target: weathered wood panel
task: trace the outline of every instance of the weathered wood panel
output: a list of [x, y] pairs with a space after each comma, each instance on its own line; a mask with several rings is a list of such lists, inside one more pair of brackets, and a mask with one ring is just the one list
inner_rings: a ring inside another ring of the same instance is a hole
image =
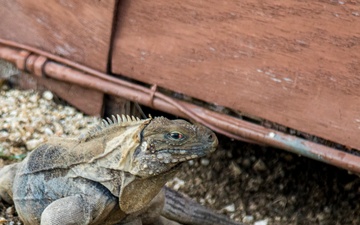
[[7, 0], [0, 0], [0, 38], [8, 39], [35, 47], [59, 55], [102, 71], [105, 71], [107, 67], [110, 41], [114, 11], [116, 0], [100, 1], [95, 0], [85, 1], [81, 1], [67, 0], [63, 1], [53, 0], [39, 0], [35, 1], [27, 0], [19, 0], [15, 1]]
[[134, 1], [121, 1], [112, 62], [112, 71], [117, 74], [122, 74], [152, 84], [156, 84], [207, 101], [226, 106], [254, 115], [315, 135], [360, 149], [360, 78], [358, 74], [360, 70], [360, 3], [356, 1], [291, 0], [259, 1], [248, 0], [240, 1], [196, 1], [184, 0], [167, 1], [163, 0], [151, 1], [140, 0]]

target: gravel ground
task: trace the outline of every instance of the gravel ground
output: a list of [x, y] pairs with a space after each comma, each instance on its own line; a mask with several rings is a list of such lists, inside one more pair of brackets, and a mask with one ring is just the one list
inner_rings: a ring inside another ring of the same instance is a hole
[[[211, 156], [184, 164], [180, 173], [168, 185], [185, 193], [205, 205], [229, 216], [236, 220], [258, 225], [287, 224], [360, 224], [360, 208], [358, 202], [360, 195], [360, 179], [356, 176], [334, 167], [276, 149], [243, 143], [219, 136], [220, 144], [219, 149]], [[23, 91], [8, 89], [3, 85], [0, 91], [0, 167], [21, 159], [39, 143], [46, 141], [47, 137], [54, 135], [63, 136], [78, 135], [98, 121], [92, 117], [88, 117], [70, 107], [55, 103], [56, 98], [52, 93], [47, 91], [42, 93], [31, 91]], [[0, 201], [0, 224], [20, 224], [13, 206]]]

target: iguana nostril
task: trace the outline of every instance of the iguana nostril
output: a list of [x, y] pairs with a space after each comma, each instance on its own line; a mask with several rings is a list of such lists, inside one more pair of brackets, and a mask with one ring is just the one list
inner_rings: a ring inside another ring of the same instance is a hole
[[214, 141], [214, 135], [213, 134], [209, 134], [208, 137], [208, 141], [210, 142]]
[[213, 141], [217, 140], [217, 138], [215, 134], [216, 133], [210, 132], [208, 134], [208, 140], [209, 142], [213, 142]]
[[207, 138], [206, 142], [207, 141], [210, 145], [211, 143], [212, 148], [211, 151], [215, 151], [218, 145], [218, 140], [215, 134], [216, 133], [210, 132], [208, 132], [204, 138]]

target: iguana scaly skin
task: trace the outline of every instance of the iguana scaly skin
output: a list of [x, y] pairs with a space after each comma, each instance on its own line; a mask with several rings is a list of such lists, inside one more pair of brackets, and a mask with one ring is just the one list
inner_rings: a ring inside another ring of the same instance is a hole
[[238, 224], [231, 221], [224, 216], [213, 213], [186, 197], [170, 189], [164, 187], [165, 183], [174, 176], [180, 163], [185, 161], [203, 156], [215, 150], [218, 143], [215, 134], [203, 126], [191, 124], [183, 120], [169, 120], [163, 117], [153, 118], [142, 120], [127, 116], [118, 116], [107, 120], [79, 138], [53, 138], [30, 153], [24, 161], [3, 168], [0, 172], [0, 198], [14, 204], [21, 219], [26, 225], [40, 224], [44, 225], [87, 224], [127, 224], [131, 225], [152, 224], [207, 224]]

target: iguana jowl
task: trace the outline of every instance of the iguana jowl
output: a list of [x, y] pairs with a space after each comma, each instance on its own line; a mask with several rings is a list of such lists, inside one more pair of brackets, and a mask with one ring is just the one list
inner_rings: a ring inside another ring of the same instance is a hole
[[236, 224], [225, 217], [214, 213], [175, 191], [164, 187], [165, 183], [174, 176], [180, 163], [185, 161], [203, 156], [216, 149], [218, 142], [214, 133], [201, 125], [193, 125], [183, 120], [169, 120], [163, 117], [153, 118], [142, 120], [127, 116], [117, 116], [104, 122], [78, 138], [52, 138], [30, 153], [25, 160], [19, 163], [4, 167], [0, 172], [0, 198], [14, 204], [21, 219], [25, 224], [33, 225], [38, 224], [46, 225], [81, 224], [179, 224], [174, 221], [184, 224]]

